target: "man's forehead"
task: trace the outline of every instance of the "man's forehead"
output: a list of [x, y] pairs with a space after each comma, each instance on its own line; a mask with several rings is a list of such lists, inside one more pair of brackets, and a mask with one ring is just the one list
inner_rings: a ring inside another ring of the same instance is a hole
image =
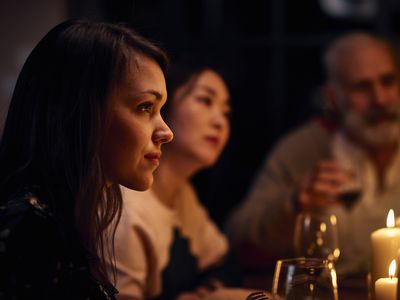
[[340, 78], [347, 79], [353, 79], [353, 80], [365, 78], [382, 76], [396, 72], [395, 62], [389, 50], [384, 47], [369, 47], [364, 49], [358, 48], [348, 52], [347, 55], [343, 55], [337, 63], [337, 71]]

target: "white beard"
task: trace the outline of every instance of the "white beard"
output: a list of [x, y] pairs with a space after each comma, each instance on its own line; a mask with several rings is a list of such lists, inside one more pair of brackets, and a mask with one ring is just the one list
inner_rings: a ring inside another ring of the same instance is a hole
[[377, 124], [368, 124], [361, 115], [352, 111], [349, 111], [344, 114], [343, 125], [344, 127], [351, 135], [367, 145], [373, 147], [379, 147], [391, 144], [396, 143], [400, 140], [400, 123], [397, 121], [390, 121], [384, 122]]

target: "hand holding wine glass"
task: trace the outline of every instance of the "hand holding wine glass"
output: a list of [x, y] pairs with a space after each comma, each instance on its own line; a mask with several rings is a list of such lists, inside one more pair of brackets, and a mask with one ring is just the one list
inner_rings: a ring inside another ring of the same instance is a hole
[[316, 208], [322, 208], [343, 203], [346, 207], [350, 208], [359, 197], [358, 196], [362, 187], [359, 173], [349, 168], [344, 167], [342, 163], [336, 160], [325, 160], [320, 162], [304, 176], [301, 182], [297, 198], [297, 203], [301, 211], [313, 210]]
[[345, 182], [341, 184], [340, 189], [339, 198], [342, 203], [349, 212], [353, 208], [355, 203], [360, 199], [362, 191], [362, 180], [361, 173], [358, 169], [353, 166], [346, 165], [342, 164], [343, 170], [349, 174], [349, 179]]
[[341, 147], [333, 147], [332, 151], [333, 153], [333, 158], [337, 163], [340, 169], [344, 172], [348, 174], [348, 179], [341, 183], [340, 187], [339, 198], [345, 207], [350, 211], [354, 205], [360, 198], [362, 190], [362, 173], [360, 167], [355, 160], [355, 158], [353, 158]]

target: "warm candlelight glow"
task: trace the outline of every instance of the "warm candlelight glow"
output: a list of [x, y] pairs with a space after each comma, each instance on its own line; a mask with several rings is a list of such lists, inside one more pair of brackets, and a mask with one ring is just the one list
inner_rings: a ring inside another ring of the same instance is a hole
[[395, 219], [394, 212], [391, 208], [387, 216], [387, 228], [381, 228], [374, 231], [371, 235], [371, 245], [372, 249], [371, 264], [371, 283], [375, 282], [375, 284], [371, 286], [372, 299], [379, 300], [397, 300], [396, 294], [398, 279], [397, 280], [396, 260], [399, 256], [400, 242], [400, 228], [395, 228]]
[[336, 216], [335, 215], [331, 215], [330, 217], [330, 221], [332, 225], [336, 225], [337, 221]]
[[337, 248], [333, 251], [333, 254], [336, 260], [337, 259], [338, 259], [340, 255], [340, 250], [341, 249]]
[[326, 232], [327, 227], [325, 222], [321, 222], [320, 226], [320, 230], [322, 233]]
[[389, 277], [391, 278], [395, 276], [396, 270], [396, 261], [394, 258], [391, 262], [390, 266], [389, 267]]
[[388, 214], [387, 217], [387, 221], [386, 223], [387, 227], [395, 227], [395, 220], [394, 213], [393, 209], [390, 209]]

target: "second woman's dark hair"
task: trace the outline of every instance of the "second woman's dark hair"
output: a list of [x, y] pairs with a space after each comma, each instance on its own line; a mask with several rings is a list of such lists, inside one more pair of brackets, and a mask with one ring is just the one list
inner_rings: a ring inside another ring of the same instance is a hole
[[219, 73], [219, 71], [214, 66], [210, 66], [202, 61], [202, 60], [191, 56], [187, 57], [181, 58], [177, 60], [169, 66], [167, 74], [167, 87], [169, 98], [170, 100], [166, 102], [162, 110], [164, 118], [168, 121], [170, 112], [175, 102], [180, 100], [175, 98], [175, 94], [177, 90], [184, 85], [188, 84], [182, 96], [183, 97], [191, 91], [198, 78], [204, 71], [208, 70], [212, 70]]

